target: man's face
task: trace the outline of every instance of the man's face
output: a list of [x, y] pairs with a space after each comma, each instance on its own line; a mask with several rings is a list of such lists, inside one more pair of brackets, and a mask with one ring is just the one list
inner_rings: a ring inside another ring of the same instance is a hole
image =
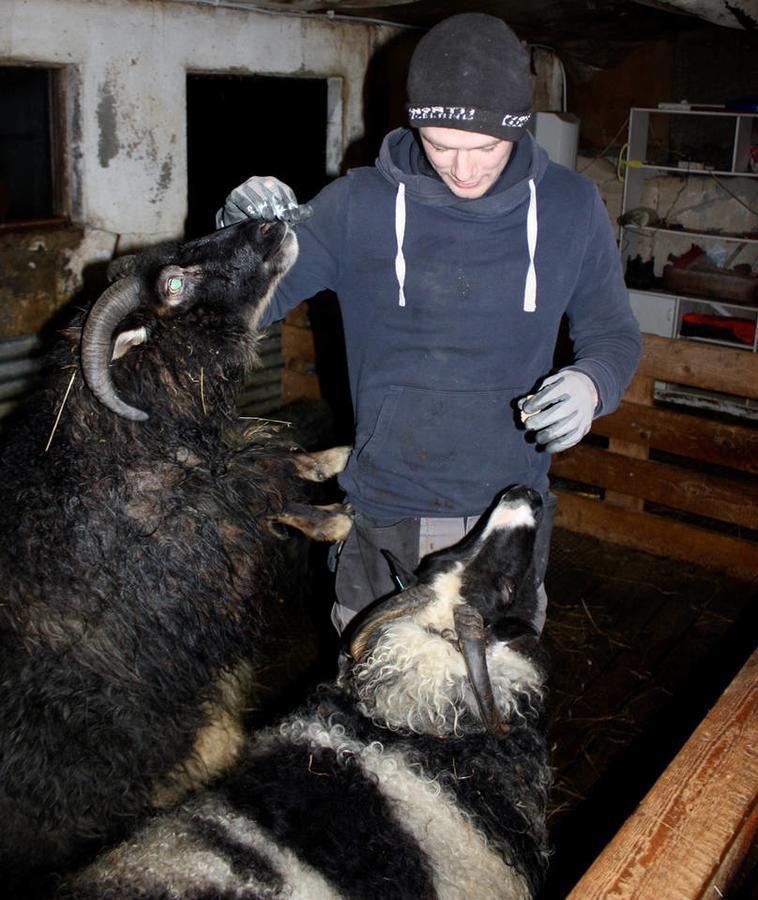
[[458, 197], [473, 199], [483, 196], [500, 176], [511, 154], [513, 142], [478, 133], [448, 128], [427, 126], [419, 129], [423, 147], [429, 162], [452, 192]]

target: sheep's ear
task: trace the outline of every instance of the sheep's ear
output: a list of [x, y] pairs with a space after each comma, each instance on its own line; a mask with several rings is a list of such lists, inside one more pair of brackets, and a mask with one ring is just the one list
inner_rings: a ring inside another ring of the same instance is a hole
[[71, 351], [76, 353], [79, 349], [81, 338], [82, 328], [79, 326], [68, 326], [60, 329], [59, 333], [65, 341]]
[[147, 332], [145, 326], [127, 330], [119, 333], [115, 340], [112, 354], [111, 361], [118, 359], [125, 355], [131, 348], [139, 345], [145, 342], [147, 338]]

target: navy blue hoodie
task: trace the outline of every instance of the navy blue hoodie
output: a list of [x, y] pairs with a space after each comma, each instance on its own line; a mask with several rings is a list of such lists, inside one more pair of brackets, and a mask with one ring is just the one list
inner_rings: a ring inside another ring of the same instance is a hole
[[400, 128], [386, 136], [375, 167], [358, 168], [330, 184], [312, 201], [314, 217], [298, 227], [300, 257], [274, 294], [267, 322], [282, 318], [291, 307], [325, 288], [337, 292], [343, 320], [356, 429], [354, 451], [339, 482], [358, 511], [386, 523], [406, 516], [456, 516], [481, 514], [499, 489], [516, 482], [546, 491], [550, 456], [530, 442], [519, 421], [515, 400], [533, 391], [552, 370], [554, 349], [562, 315], [568, 317], [575, 358], [572, 367], [590, 376], [599, 395], [598, 415], [615, 409], [638, 363], [641, 347], [639, 329], [629, 305], [614, 237], [603, 202], [591, 181], [552, 162], [528, 134], [521, 140], [497, 183], [481, 199], [458, 199], [429, 166], [414, 132]]

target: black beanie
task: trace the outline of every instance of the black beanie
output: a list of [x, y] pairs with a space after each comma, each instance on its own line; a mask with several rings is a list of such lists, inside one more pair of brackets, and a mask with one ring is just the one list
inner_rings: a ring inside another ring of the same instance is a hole
[[464, 13], [442, 20], [421, 38], [412, 56], [407, 83], [409, 124], [413, 127], [436, 126], [476, 132], [516, 142], [522, 137], [532, 112], [532, 91], [528, 54], [515, 34], [501, 19], [482, 13]]

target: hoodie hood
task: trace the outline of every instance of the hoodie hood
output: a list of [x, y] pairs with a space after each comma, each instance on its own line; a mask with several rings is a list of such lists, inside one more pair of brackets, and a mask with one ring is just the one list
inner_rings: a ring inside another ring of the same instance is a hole
[[446, 207], [451, 214], [464, 218], [479, 219], [501, 215], [528, 201], [530, 196], [529, 181], [539, 184], [548, 166], [548, 156], [528, 132], [514, 147], [514, 154], [496, 183], [482, 198], [472, 199], [456, 197], [439, 177], [427, 160], [414, 131], [399, 127], [384, 138], [375, 166], [386, 180], [396, 187], [403, 183], [407, 199], [432, 206]]
[[529, 259], [524, 278], [523, 310], [530, 313], [536, 311], [537, 291], [535, 260], [538, 235], [537, 202], [537, 185], [548, 167], [548, 156], [528, 132], [519, 143], [514, 143], [512, 155], [496, 183], [481, 198], [458, 198], [439, 177], [426, 158], [414, 132], [401, 128], [387, 134], [375, 165], [378, 170], [396, 189], [395, 218], [396, 247], [395, 269], [398, 285], [398, 306], [406, 306], [405, 284], [406, 266], [404, 251], [407, 200], [444, 209], [454, 217], [479, 220], [507, 214], [525, 203], [526, 207], [525, 224]]

